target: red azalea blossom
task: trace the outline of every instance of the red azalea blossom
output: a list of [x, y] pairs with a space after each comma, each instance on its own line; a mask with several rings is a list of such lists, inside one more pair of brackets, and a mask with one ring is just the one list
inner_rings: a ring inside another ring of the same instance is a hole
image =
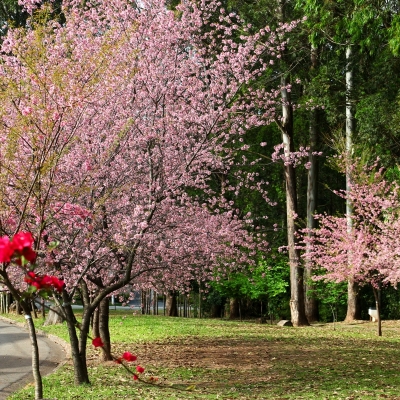
[[48, 286], [52, 284], [52, 277], [47, 275], [44, 275], [41, 279], [41, 284], [44, 285]]
[[4, 263], [5, 262], [10, 262], [12, 256], [14, 251], [12, 244], [7, 236], [2, 236], [4, 237], [0, 237], [0, 262]]
[[36, 287], [37, 290], [43, 289], [48, 290], [52, 287], [53, 287], [59, 292], [63, 291], [62, 290], [64, 285], [64, 281], [57, 278], [57, 277], [45, 275], [41, 277], [37, 275], [33, 271], [29, 271], [25, 277], [24, 280], [26, 282], [30, 285]]
[[142, 373], [143, 373], [145, 369], [142, 367], [138, 365], [136, 368], [137, 372]]
[[132, 362], [137, 360], [137, 357], [129, 352], [124, 352], [122, 356], [122, 358], [129, 362]]
[[17, 255], [17, 259], [15, 261], [18, 265], [22, 265], [21, 255], [32, 264], [36, 261], [37, 254], [32, 248], [34, 241], [31, 233], [27, 232], [17, 232], [11, 241], [7, 236], [0, 237], [0, 262], [10, 262], [15, 253]]
[[104, 345], [101, 338], [99, 337], [97, 337], [92, 340], [92, 342], [93, 346], [97, 348], [98, 347], [103, 347]]
[[138, 377], [135, 373], [133, 376], [133, 380], [138, 380]]
[[27, 275], [24, 279], [26, 283], [27, 282], [29, 283], [33, 281], [36, 277], [36, 275], [34, 271], [29, 271], [28, 270]]
[[12, 242], [14, 249], [20, 252], [23, 252], [25, 248], [31, 248], [34, 242], [32, 235], [30, 232], [19, 232], [13, 236]]
[[28, 271], [26, 276], [24, 277], [24, 281], [30, 285], [33, 286], [38, 290], [42, 289], [42, 278], [37, 276], [34, 271]]
[[52, 279], [51, 285], [59, 292], [62, 292], [62, 290], [64, 286], [64, 281], [57, 278], [53, 276], [49, 277]]
[[34, 263], [36, 260], [37, 255], [35, 251], [30, 247], [27, 247], [23, 249], [21, 254], [25, 257], [25, 259], [31, 263]]
[[36, 287], [37, 290], [40, 290], [42, 288], [40, 284], [40, 282], [35, 281], [29, 284], [32, 284], [30, 285]]

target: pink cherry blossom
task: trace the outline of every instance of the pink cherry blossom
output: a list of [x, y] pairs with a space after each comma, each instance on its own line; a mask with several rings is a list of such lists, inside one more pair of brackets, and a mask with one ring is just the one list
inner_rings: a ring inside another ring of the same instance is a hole
[[[36, 276], [63, 276], [52, 284], [59, 291], [65, 282], [65, 295], [73, 297], [77, 288], [91, 295], [84, 298], [85, 318], [81, 328], [88, 333], [90, 317], [102, 299], [114, 293], [142, 288], [154, 288], [161, 292], [177, 289], [185, 290], [191, 282], [219, 278], [232, 270], [253, 264], [255, 255], [269, 249], [265, 237], [252, 235], [253, 222], [251, 216], [242, 217], [241, 210], [227, 200], [244, 190], [257, 190], [269, 204], [266, 181], [248, 171], [247, 148], [233, 149], [232, 143], [240, 143], [247, 130], [274, 122], [279, 105], [280, 87], [270, 91], [255, 84], [260, 76], [278, 57], [285, 45], [285, 35], [295, 28], [296, 22], [250, 34], [250, 27], [235, 14], [228, 15], [216, 1], [182, 2], [178, 7], [179, 18], [160, 0], [141, 1], [134, 6], [128, 0], [102, 0], [87, 3], [83, 9], [79, 0], [63, 0], [63, 24], [51, 20], [38, 30], [9, 29], [1, 47], [0, 77], [2, 81], [0, 152], [2, 160], [2, 212], [0, 216], [2, 229], [10, 235], [19, 230], [32, 232], [41, 262]], [[17, 267], [7, 270], [13, 283], [22, 282], [26, 272]], [[232, 177], [236, 183], [223, 182], [217, 190], [211, 182], [213, 175]], [[31, 13], [39, 1], [26, 0], [24, 4]], [[8, 263], [8, 255], [4, 251], [3, 260]], [[32, 279], [32, 286], [41, 283]]]

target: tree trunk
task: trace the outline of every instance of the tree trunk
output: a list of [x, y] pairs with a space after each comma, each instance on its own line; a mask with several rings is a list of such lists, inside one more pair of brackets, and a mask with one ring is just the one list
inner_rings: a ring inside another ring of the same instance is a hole
[[[290, 305], [292, 324], [295, 326], [309, 325], [305, 312], [303, 269], [300, 260], [300, 252], [296, 247], [296, 230], [296, 220], [298, 212], [297, 203], [297, 187], [294, 165], [290, 162], [284, 163], [284, 171], [286, 191], [287, 237], [289, 258], [290, 276], [290, 286], [291, 294]], [[280, 119], [277, 115], [275, 120], [281, 132], [285, 158], [290, 161], [290, 154], [294, 151], [293, 106], [290, 94], [287, 87], [290, 83], [290, 74], [283, 72], [281, 78], [281, 87], [282, 115]], [[284, 25], [289, 20], [286, 8], [291, 4], [285, 0], [278, 0], [276, 11], [278, 20]], [[281, 53], [282, 66], [283, 70], [290, 70], [286, 63], [287, 55], [284, 50]]]
[[146, 314], [147, 307], [146, 304], [146, 292], [145, 290], [141, 290], [141, 314], [144, 315]]
[[102, 361], [109, 361], [113, 360], [111, 353], [111, 345], [109, 327], [109, 298], [105, 297], [100, 303], [99, 308], [99, 327], [100, 337], [104, 345], [101, 353], [101, 357]]
[[234, 298], [230, 298], [229, 303], [229, 319], [236, 319], [240, 317], [239, 304], [239, 303], [238, 299]]
[[33, 299], [35, 298], [31, 299], [31, 306], [33, 314], [36, 320], [38, 318], [36, 308], [35, 299]]
[[345, 320], [345, 322], [351, 322], [355, 320], [361, 319], [361, 315], [358, 296], [358, 286], [352, 279], [348, 279], [348, 289], [347, 308], [347, 312]]
[[[316, 224], [314, 218], [314, 214], [316, 210], [317, 198], [317, 173], [318, 167], [317, 156], [312, 153], [317, 152], [318, 140], [318, 117], [317, 110], [315, 109], [310, 111], [310, 123], [309, 134], [310, 144], [308, 177], [307, 192], [307, 229], [311, 230], [315, 228]], [[312, 266], [308, 260], [305, 263], [304, 289], [305, 291], [305, 311], [307, 319], [309, 323], [318, 321], [318, 302], [313, 292], [314, 286], [311, 279], [312, 275]], [[311, 70], [315, 69], [317, 65], [317, 49], [313, 46], [311, 46]], [[306, 253], [310, 253], [310, 245], [307, 244], [306, 249]], [[311, 232], [309, 231], [307, 235], [311, 237]]]
[[[307, 202], [307, 229], [311, 230], [315, 228], [315, 222], [314, 215], [316, 208], [317, 184], [317, 157], [311, 153], [316, 152], [317, 134], [317, 110], [311, 111], [310, 132], [310, 152], [309, 159], [310, 167], [308, 171]], [[312, 266], [308, 260], [305, 263], [304, 279], [305, 301], [305, 311], [307, 319], [309, 323], [318, 321], [318, 305], [316, 297], [313, 294], [314, 285], [312, 281]], [[306, 253], [310, 253], [310, 245], [307, 244], [306, 249]], [[310, 231], [306, 234], [310, 237], [312, 234]]]
[[178, 315], [177, 300], [177, 296], [176, 292], [170, 291], [169, 291], [166, 297], [166, 302], [167, 316], [173, 317], [177, 317]]
[[47, 317], [44, 323], [44, 326], [60, 324], [64, 321], [63, 314], [63, 312], [60, 307], [55, 306], [51, 306], [48, 313]]
[[[290, 305], [292, 322], [294, 326], [300, 326], [309, 325], [305, 312], [303, 272], [300, 259], [300, 251], [296, 248], [297, 242], [296, 236], [297, 230], [296, 225], [297, 211], [297, 194], [295, 170], [294, 166], [289, 162], [284, 168], [286, 188], [287, 233], [290, 273], [290, 280], [291, 296]], [[289, 92], [284, 88], [291, 82], [287, 76], [283, 76], [281, 84], [282, 86], [281, 94], [282, 98], [282, 120], [277, 122], [282, 134], [282, 138], [285, 156], [289, 159], [290, 153], [294, 151], [293, 134], [293, 109]]]
[[163, 298], [163, 314], [165, 317], [166, 313], [166, 296], [164, 293]]
[[43, 319], [45, 319], [46, 315], [46, 308], [45, 299], [43, 298], [41, 298], [41, 314]]
[[221, 314], [221, 307], [222, 306], [213, 304], [211, 307], [210, 316], [210, 318], [219, 318]]
[[377, 314], [377, 318], [378, 328], [377, 330], [378, 336], [382, 336], [381, 318], [380, 311], [380, 289], [378, 289], [373, 286], [372, 287], [376, 305]]
[[90, 331], [90, 322], [94, 309], [91, 309], [90, 306], [84, 306], [83, 312], [82, 321], [80, 325], [79, 346], [79, 355], [86, 372], [87, 377], [88, 376], [87, 367], [87, 355], [86, 353], [88, 336]]
[[92, 336], [95, 337], [100, 337], [99, 320], [99, 315], [100, 313], [99, 308], [101, 307], [97, 307], [93, 314], [92, 321]]
[[[66, 319], [70, 342], [71, 350], [71, 355], [73, 363], [74, 369], [74, 381], [76, 385], [86, 384], [90, 384], [86, 362], [86, 353], [81, 353], [78, 337], [76, 333], [76, 327], [75, 329], [76, 321], [75, 316], [73, 312], [69, 297], [65, 290], [63, 292], [63, 307]], [[88, 323], [88, 328], [90, 325]]]
[[153, 315], [158, 315], [158, 295], [156, 291], [153, 291]]
[[35, 387], [35, 400], [43, 399], [43, 387], [42, 380], [39, 367], [39, 352], [36, 333], [34, 325], [31, 314], [28, 308], [29, 307], [26, 303], [22, 305], [25, 313], [25, 318], [28, 326], [29, 334], [31, 342], [32, 356], [32, 370], [34, 379]]
[[146, 300], [147, 309], [146, 313], [147, 315], [151, 315], [151, 311], [152, 295], [152, 291], [153, 290], [149, 289], [147, 291], [147, 302]]
[[[354, 121], [352, 100], [353, 86], [353, 75], [352, 46], [348, 45], [346, 49], [346, 190], [348, 193], [351, 189], [352, 161], [353, 143]], [[357, 286], [353, 280], [349, 278], [348, 285], [348, 290], [347, 313], [345, 320], [347, 323], [360, 318], [360, 313]], [[353, 223], [352, 222], [353, 209], [349, 199], [347, 196], [346, 204], [347, 226], [348, 232], [351, 232]], [[351, 262], [351, 254], [349, 254], [349, 262]]]

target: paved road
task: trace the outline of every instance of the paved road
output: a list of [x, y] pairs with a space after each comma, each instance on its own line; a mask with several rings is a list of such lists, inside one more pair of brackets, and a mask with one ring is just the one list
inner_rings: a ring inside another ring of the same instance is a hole
[[[29, 336], [27, 330], [0, 319], [0, 400], [4, 400], [13, 392], [23, 387], [29, 382], [33, 382], [33, 378], [31, 370], [31, 348]], [[41, 363], [40, 368], [42, 375], [48, 374], [65, 359], [65, 353], [62, 347], [43, 336], [38, 335], [39, 351]]]

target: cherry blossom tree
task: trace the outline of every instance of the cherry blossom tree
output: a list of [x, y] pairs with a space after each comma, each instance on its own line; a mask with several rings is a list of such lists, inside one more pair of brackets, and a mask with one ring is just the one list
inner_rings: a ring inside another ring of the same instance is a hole
[[[229, 144], [238, 143], [249, 128], [270, 123], [275, 120], [275, 104], [282, 88], [268, 92], [250, 87], [284, 46], [283, 37], [296, 23], [281, 25], [275, 33], [266, 28], [252, 36], [236, 15], [226, 13], [218, 2], [183, 2], [175, 13], [166, 9], [162, 1], [142, 1], [135, 4], [125, 0], [90, 1], [64, 0], [62, 24], [50, 18], [52, 5], [46, 3], [37, 11], [37, 1], [25, 2], [32, 17], [26, 29], [10, 29], [3, 43], [0, 69], [1, 109], [0, 151], [2, 156], [0, 183], [2, 211], [0, 225], [3, 233], [8, 234], [23, 229], [32, 232], [36, 239], [35, 247], [41, 257], [43, 270], [63, 278], [67, 286], [62, 294], [62, 310], [67, 321], [77, 384], [89, 382], [86, 364], [86, 347], [92, 314], [104, 299], [130, 285], [155, 285], [157, 281], [171, 288], [182, 288], [194, 279], [209, 279], [230, 269], [250, 264], [256, 250], [265, 251], [268, 246], [261, 234], [249, 235], [246, 227], [252, 224], [250, 215], [240, 221], [234, 205], [224, 199], [224, 192], [238, 192], [246, 180], [245, 171], [237, 187], [212, 188], [211, 177], [213, 173], [228, 173], [234, 165], [234, 155]], [[76, 333], [76, 322], [71, 306], [76, 291], [80, 292], [84, 305], [79, 337]], [[251, 184], [268, 200], [265, 185], [260, 182]]]
[[383, 285], [388, 284], [396, 285], [399, 280], [399, 227], [398, 218], [400, 209], [399, 194], [399, 186], [395, 183], [386, 181], [382, 176], [382, 171], [375, 172], [368, 176], [369, 170], [362, 173], [362, 183], [353, 183], [350, 191], [337, 193], [351, 203], [353, 210], [351, 217], [352, 221], [352, 230], [348, 229], [348, 216], [338, 216], [320, 215], [316, 216], [319, 224], [318, 229], [313, 230], [313, 236], [304, 239], [305, 242], [311, 246], [311, 253], [303, 255], [311, 260], [319, 273], [314, 278], [340, 282], [351, 279], [360, 284], [370, 284], [374, 294], [378, 318], [378, 335], [381, 336], [380, 301], [379, 291]]

